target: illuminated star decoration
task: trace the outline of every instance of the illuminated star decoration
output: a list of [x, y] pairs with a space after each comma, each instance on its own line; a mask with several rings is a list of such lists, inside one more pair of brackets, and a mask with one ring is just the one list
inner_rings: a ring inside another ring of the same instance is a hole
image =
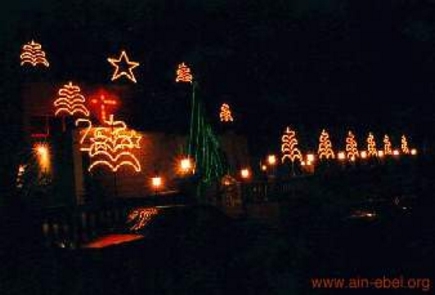
[[288, 127], [287, 127], [284, 134], [281, 139], [282, 143], [281, 147], [281, 151], [283, 154], [281, 160], [283, 164], [285, 160], [287, 158], [289, 158], [293, 163], [297, 158], [300, 162], [302, 159], [302, 155], [299, 149], [297, 148], [298, 142], [296, 138], [296, 133]]
[[229, 105], [225, 103], [223, 103], [220, 109], [220, 121], [223, 122], [233, 122], [234, 120], [232, 116], [231, 110]]
[[183, 62], [184, 63], [179, 64], [176, 73], [176, 80], [177, 84], [179, 82], [192, 83], [193, 79], [193, 77], [191, 73], [191, 69]]
[[[137, 83], [137, 82], [134, 75], [132, 70], [140, 65], [138, 62], [134, 62], [130, 61], [125, 51], [123, 50], [120, 55], [119, 59], [111, 58], [107, 58], [108, 62], [112, 64], [115, 68], [115, 70], [111, 80], [113, 81], [121, 77], [122, 76], [124, 76], [131, 80], [132, 82]], [[125, 71], [120, 70], [120, 64], [123, 63], [127, 65], [127, 70]]]
[[37, 43], [32, 40], [32, 41], [22, 47], [22, 53], [20, 56], [21, 61], [20, 65], [22, 66], [27, 63], [28, 63], [35, 67], [36, 65], [41, 64], [45, 66], [45, 67], [49, 67], [49, 63], [46, 58], [45, 53], [42, 49], [42, 48], [41, 44]]
[[[116, 172], [120, 167], [127, 166], [133, 167], [136, 172], [141, 172], [141, 166], [137, 158], [133, 153], [133, 149], [140, 149], [140, 144], [141, 136], [133, 130], [128, 130], [126, 124], [122, 121], [115, 121], [112, 114], [109, 119], [103, 123], [107, 126], [105, 127], [96, 127], [92, 128], [92, 124], [90, 120], [86, 119], [80, 119], [76, 121], [76, 125], [82, 122], [88, 123], [88, 127], [80, 140], [81, 146], [80, 150], [88, 152], [91, 162], [88, 171], [90, 172], [98, 166], [106, 166], [110, 168], [112, 172]], [[88, 144], [84, 141], [88, 138]]]
[[59, 97], [54, 101], [55, 111], [55, 116], [57, 116], [64, 113], [72, 116], [80, 113], [86, 117], [90, 115], [89, 111], [84, 104], [85, 102], [85, 97], [79, 92], [81, 91], [79, 87], [72, 84], [70, 81], [69, 84], [63, 86], [58, 92]]

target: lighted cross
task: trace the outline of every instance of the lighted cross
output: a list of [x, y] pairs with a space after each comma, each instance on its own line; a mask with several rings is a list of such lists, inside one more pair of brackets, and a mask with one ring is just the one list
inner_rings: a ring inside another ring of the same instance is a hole
[[102, 93], [99, 97], [99, 99], [95, 98], [92, 99], [91, 102], [94, 106], [95, 105], [100, 108], [100, 118], [102, 122], [106, 121], [107, 115], [106, 105], [107, 106], [113, 106], [117, 105], [117, 101], [113, 99], [109, 99], [103, 94]]

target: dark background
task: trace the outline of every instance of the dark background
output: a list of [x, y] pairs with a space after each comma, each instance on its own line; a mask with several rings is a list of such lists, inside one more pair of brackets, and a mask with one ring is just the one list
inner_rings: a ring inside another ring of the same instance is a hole
[[109, 83], [113, 70], [106, 57], [118, 57], [121, 50], [125, 48], [131, 60], [142, 63], [134, 72], [139, 84], [125, 83], [135, 95], [134, 108], [128, 121], [134, 127], [150, 130], [172, 130], [183, 129], [187, 122], [189, 107], [189, 89], [174, 82], [176, 65], [184, 60], [191, 66], [211, 118], [217, 123], [218, 109], [222, 102], [230, 102], [237, 122], [234, 127], [237, 131], [249, 135], [252, 153], [260, 155], [270, 151], [278, 151], [280, 143], [279, 137], [288, 124], [300, 133], [300, 145], [305, 149], [315, 149], [321, 128], [328, 128], [337, 147], [344, 146], [344, 138], [348, 128], [355, 130], [361, 143], [372, 130], [380, 142], [383, 135], [388, 133], [396, 146], [400, 144], [400, 135], [404, 133], [410, 137], [411, 145], [424, 149], [432, 145], [434, 112], [432, 100], [434, 89], [435, 1], [359, 1], [339, 0], [247, 1], [199, 0], [177, 1], [144, 0], [108, 1], [87, 0], [71, 1], [42, 0], [8, 2], [2, 9], [1, 43], [2, 83], [1, 109], [7, 113], [3, 118], [7, 139], [16, 131], [19, 138], [16, 114], [20, 107], [17, 98], [25, 69], [19, 67], [19, 56], [22, 45], [34, 39], [42, 44], [51, 65], [49, 71], [41, 70], [41, 80], [60, 84], [71, 80], [77, 83], [98, 84]]

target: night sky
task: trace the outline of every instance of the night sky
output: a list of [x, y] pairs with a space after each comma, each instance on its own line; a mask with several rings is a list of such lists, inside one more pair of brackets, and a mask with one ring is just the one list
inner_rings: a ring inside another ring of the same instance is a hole
[[[49, 78], [53, 82], [74, 80], [78, 83], [97, 84], [110, 83], [112, 69], [106, 57], [117, 57], [122, 49], [126, 50], [131, 60], [140, 62], [141, 66], [135, 69], [138, 85], [128, 84], [136, 96], [131, 122], [136, 128], [159, 129], [165, 124], [181, 126], [185, 119], [180, 110], [189, 109], [181, 101], [189, 101], [187, 90], [174, 82], [175, 68], [182, 60], [190, 65], [200, 86], [200, 92], [211, 117], [215, 120], [221, 102], [229, 102], [233, 108], [237, 122], [235, 130], [248, 135], [251, 141], [256, 143], [252, 150], [259, 153], [278, 149], [280, 135], [288, 124], [292, 126], [302, 135], [308, 148], [314, 145], [322, 128], [328, 128], [336, 139], [343, 141], [346, 130], [352, 128], [361, 134], [361, 140], [371, 131], [380, 136], [387, 132], [397, 139], [404, 132], [418, 144], [432, 144], [434, 119], [435, 71], [435, 1], [389, 1], [311, 0], [275, 1], [265, 0], [223, 1], [186, 0], [182, 1], [140, 0], [109, 1], [85, 0], [72, 1], [42, 0], [38, 1], [14, 1], [4, 7], [1, 14], [2, 79], [4, 85], [18, 85], [14, 77], [20, 73], [18, 56], [22, 45], [34, 39], [42, 43], [51, 64]], [[11, 96], [8, 89], [0, 102], [6, 106]]]

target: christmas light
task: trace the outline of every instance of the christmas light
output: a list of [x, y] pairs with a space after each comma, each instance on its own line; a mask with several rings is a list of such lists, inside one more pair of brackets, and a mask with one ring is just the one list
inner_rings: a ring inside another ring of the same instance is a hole
[[407, 139], [405, 135], [402, 135], [401, 140], [401, 149], [403, 154], [408, 154], [410, 153], [408, 145]]
[[[124, 76], [130, 80], [135, 83], [137, 83], [137, 82], [134, 75], [132, 70], [140, 65], [138, 62], [134, 62], [130, 61], [124, 49], [121, 53], [120, 57], [118, 59], [112, 58], [107, 58], [108, 62], [114, 66], [115, 70], [111, 80], [113, 81], [121, 77], [122, 76]], [[128, 66], [126, 71], [121, 71], [120, 68], [120, 64], [122, 63]]]
[[281, 138], [282, 143], [281, 148], [281, 153], [282, 151], [283, 155], [281, 158], [282, 163], [284, 163], [285, 159], [289, 158], [292, 163], [296, 160], [302, 161], [302, 155], [299, 149], [297, 148], [298, 142], [295, 135], [295, 131], [292, 130], [288, 127], [287, 127], [284, 134]]
[[220, 109], [220, 121], [223, 122], [233, 122], [233, 119], [230, 107], [228, 104], [224, 103], [223, 103]]
[[328, 159], [333, 159], [335, 158], [335, 154], [332, 148], [332, 144], [328, 134], [325, 129], [323, 129], [320, 136], [319, 140], [319, 144], [318, 151], [319, 159], [322, 160], [323, 158]]
[[[113, 110], [118, 104], [117, 100], [113, 98], [108, 98], [109, 94], [105, 92], [101, 91], [97, 94], [97, 98], [92, 98], [91, 100], [91, 104], [95, 106], [99, 111], [99, 119], [103, 122], [107, 120], [108, 112], [109, 110]], [[113, 114], [108, 114], [111, 115]]]
[[349, 130], [348, 135], [346, 138], [346, 148], [347, 158], [352, 161], [355, 161], [356, 157], [360, 156], [357, 148], [357, 142], [356, 142], [354, 134], [350, 131]]
[[137, 231], [142, 229], [159, 213], [159, 209], [152, 207], [154, 208], [139, 208], [135, 209], [128, 214], [127, 219], [127, 224], [132, 224], [129, 228], [133, 231]]
[[362, 159], [366, 159], [367, 157], [367, 151], [361, 151], [360, 155]]
[[33, 66], [35, 66], [39, 64], [46, 66], [44, 67], [49, 67], [49, 63], [46, 58], [45, 53], [42, 49], [42, 48], [41, 44], [37, 43], [32, 40], [32, 41], [22, 47], [22, 53], [20, 56], [21, 62], [21, 66], [22, 66], [28, 63], [32, 65]]
[[415, 155], [413, 156], [417, 155], [417, 150], [414, 148], [410, 150], [411, 155]]
[[193, 77], [191, 73], [191, 69], [183, 62], [184, 63], [179, 64], [176, 73], [176, 80], [175, 80], [177, 83], [180, 82], [192, 83], [193, 79]]
[[44, 173], [48, 173], [50, 170], [50, 163], [51, 165], [50, 156], [49, 147], [47, 143], [35, 143], [33, 147], [37, 160], [40, 171]]
[[[112, 172], [116, 172], [120, 167], [127, 166], [133, 167], [136, 172], [141, 172], [141, 166], [137, 158], [132, 152], [133, 149], [140, 149], [140, 142], [141, 136], [137, 134], [134, 130], [127, 130], [126, 124], [122, 121], [114, 121], [113, 116], [111, 114], [109, 120], [104, 122], [108, 127], [96, 127], [92, 128], [92, 124], [89, 120], [83, 119], [76, 120], [76, 125], [78, 125], [82, 122], [86, 122], [88, 126], [80, 140], [82, 146], [79, 150], [88, 152], [91, 162], [88, 171], [92, 171], [96, 166], [106, 166], [110, 168]], [[86, 146], [84, 143], [88, 135], [90, 144]]]
[[267, 160], [268, 164], [272, 166], [275, 165], [277, 160], [276, 161], [276, 156], [274, 155], [268, 155]]
[[313, 154], [307, 154], [306, 159], [307, 157], [307, 162], [314, 162], [315, 160], [315, 155]]
[[246, 179], [250, 178], [250, 170], [246, 168], [242, 169], [240, 170], [242, 171], [240, 171], [242, 179]]
[[367, 139], [368, 156], [371, 157], [375, 156], [376, 158], [377, 154], [376, 143], [374, 137], [372, 133], [370, 132]]
[[391, 143], [389, 138], [388, 135], [385, 135], [383, 140], [384, 146], [384, 154], [386, 155], [390, 155], [392, 154]]
[[184, 158], [180, 160], [179, 171], [180, 175], [181, 174], [193, 173], [194, 172], [194, 168], [193, 161], [189, 158]]
[[399, 156], [400, 154], [399, 150], [393, 150], [393, 155], [395, 156]]
[[85, 105], [85, 100], [84, 96], [80, 94], [81, 91], [79, 87], [72, 84], [70, 81], [69, 84], [63, 86], [58, 92], [58, 98], [54, 102], [55, 112], [55, 116], [65, 113], [72, 116], [80, 113], [85, 116], [88, 117], [90, 113], [89, 112]]
[[343, 161], [346, 159], [346, 155], [345, 152], [338, 152], [337, 156], [338, 160]]
[[156, 190], [160, 188], [162, 186], [163, 182], [161, 177], [157, 176], [153, 177], [152, 176], [151, 181], [152, 187]]
[[386, 156], [386, 154], [383, 150], [379, 150], [377, 154], [377, 155], [379, 158], [383, 158], [385, 154]]

